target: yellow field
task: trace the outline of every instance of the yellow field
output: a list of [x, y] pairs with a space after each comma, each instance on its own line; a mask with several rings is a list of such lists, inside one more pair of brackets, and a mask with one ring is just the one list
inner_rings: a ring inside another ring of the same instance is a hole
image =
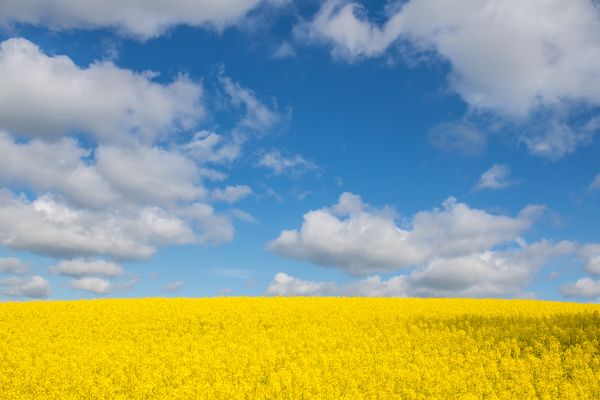
[[452, 399], [456, 398], [489, 399], [600, 399], [600, 306], [531, 301], [415, 299], [313, 298], [228, 298], [224, 299], [160, 299], [26, 302], [0, 304], [0, 399], [167, 399], [171, 398], [238, 399]]

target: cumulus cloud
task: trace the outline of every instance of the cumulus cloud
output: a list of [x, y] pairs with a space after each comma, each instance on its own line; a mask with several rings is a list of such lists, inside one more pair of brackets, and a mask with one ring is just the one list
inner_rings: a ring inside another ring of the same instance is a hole
[[105, 294], [109, 292], [110, 287], [110, 283], [108, 280], [96, 277], [86, 277], [74, 280], [73, 280], [68, 284], [71, 289], [91, 292], [97, 294]]
[[581, 278], [574, 283], [570, 283], [563, 286], [561, 289], [562, 294], [567, 297], [579, 297], [592, 299], [596, 298], [600, 298], [600, 281], [587, 278]]
[[302, 280], [280, 272], [276, 274], [274, 278], [267, 288], [266, 293], [269, 295], [296, 296], [314, 296], [325, 295], [333, 293], [336, 291], [336, 285], [332, 282], [315, 282]]
[[8, 189], [0, 190], [0, 245], [41, 255], [69, 259], [70, 267], [81, 271], [66, 273], [67, 265], [56, 265], [56, 273], [86, 277], [86, 267], [93, 277], [107, 276], [107, 266], [72, 258], [146, 259], [163, 246], [179, 244], [217, 244], [232, 240], [234, 232], [232, 218], [254, 220], [242, 210], [221, 214], [207, 202], [234, 202], [250, 195], [253, 191], [247, 185], [227, 185], [211, 190], [205, 187], [205, 181], [224, 181], [228, 176], [216, 168], [236, 161], [247, 137], [240, 129], [269, 130], [282, 119], [276, 108], [261, 104], [254, 92], [223, 76], [219, 76], [230, 101], [243, 115], [236, 129], [224, 136], [208, 131], [197, 132], [187, 143], [183, 136], [173, 139], [182, 129], [191, 134], [204, 114], [202, 103], [202, 87], [182, 75], [170, 83], [158, 83], [153, 72], [137, 72], [120, 68], [109, 62], [97, 62], [85, 67], [79, 66], [66, 56], [46, 54], [27, 39], [15, 38], [0, 43], [0, 156], [4, 164], [0, 171], [0, 184]]
[[518, 240], [521, 234], [528, 229], [544, 207], [533, 205], [526, 207], [515, 217], [491, 214], [481, 210], [471, 208], [453, 198], [446, 199], [442, 208], [416, 213], [407, 227], [401, 227], [396, 223], [395, 212], [390, 208], [376, 209], [364, 204], [359, 196], [344, 192], [334, 207], [311, 211], [305, 214], [301, 229], [283, 231], [278, 238], [268, 244], [269, 250], [286, 257], [308, 261], [320, 265], [340, 267], [352, 274], [366, 274], [378, 271], [389, 271], [424, 263], [437, 257], [458, 257], [488, 250], [492, 247]]
[[12, 38], [0, 43], [0, 85], [3, 89], [0, 93], [0, 127], [14, 134], [54, 138], [73, 132], [84, 132], [106, 142], [121, 142], [131, 140], [131, 137], [148, 142], [174, 131], [192, 128], [205, 113], [201, 103], [202, 87], [182, 75], [169, 84], [161, 84], [153, 81], [151, 73], [140, 73], [120, 68], [109, 62], [96, 62], [85, 68], [79, 67], [67, 56], [50, 56], [45, 54], [34, 43], [22, 38]]
[[217, 214], [212, 206], [202, 203], [195, 203], [187, 207], [179, 210], [177, 214], [181, 217], [191, 220], [197, 229], [196, 238], [197, 242], [214, 245], [233, 240], [234, 229], [230, 218], [225, 215]]
[[545, 1], [539, 0], [524, 2], [513, 0], [500, 2], [488, 1], [448, 1], [441, 4], [434, 0], [412, 0], [405, 3], [391, 3], [387, 10], [387, 19], [381, 26], [367, 19], [363, 7], [358, 3], [330, 0], [325, 2], [306, 30], [311, 38], [329, 43], [335, 55], [351, 60], [381, 55], [399, 41], [407, 41], [425, 51], [434, 51], [452, 64], [451, 85], [470, 104], [476, 107], [499, 109], [509, 113], [523, 114], [539, 105], [560, 103], [564, 99], [579, 99], [598, 104], [600, 100], [598, 90], [600, 79], [595, 71], [600, 67], [600, 18], [593, 2], [586, 0], [570, 1], [567, 6], [560, 0]]
[[84, 7], [80, 2], [72, 0], [5, 0], [0, 11], [0, 24], [5, 25], [12, 23], [25, 23], [48, 27], [54, 30], [61, 30], [77, 28], [89, 29], [104, 28], [114, 28], [126, 34], [146, 39], [158, 36], [175, 25], [186, 25], [220, 30], [237, 23], [250, 12], [263, 4], [275, 3], [285, 3], [285, 0], [210, 0], [206, 1], [164, 0], [150, 2], [142, 0], [103, 0], [86, 1]]
[[9, 274], [22, 274], [26, 273], [28, 269], [28, 265], [20, 259], [13, 257], [7, 257], [3, 258], [0, 258], [0, 273]]
[[106, 279], [95, 277], [85, 277], [69, 281], [69, 287], [74, 290], [90, 292], [94, 294], [107, 294], [119, 291], [127, 290], [134, 286], [138, 279], [135, 278], [123, 283], [113, 283]]
[[50, 296], [50, 285], [48, 281], [39, 275], [33, 275], [30, 279], [12, 278], [0, 280], [0, 287], [4, 287], [2, 294], [12, 297], [46, 298]]
[[218, 201], [230, 203], [234, 203], [239, 201], [249, 196], [253, 193], [252, 189], [246, 185], [236, 185], [234, 186], [227, 186], [224, 188], [217, 188], [212, 190], [210, 197], [213, 201]]
[[233, 162], [240, 156], [242, 147], [244, 140], [242, 136], [238, 135], [233, 135], [230, 140], [226, 140], [222, 135], [206, 130], [202, 130], [193, 135], [192, 140], [182, 146], [183, 150], [199, 163], [203, 164], [208, 163], [224, 164]]
[[200, 172], [192, 160], [179, 153], [154, 147], [136, 146], [131, 148], [100, 146], [97, 151], [96, 157], [97, 163], [96, 167], [105, 179], [128, 200], [136, 201], [143, 204], [166, 205], [172, 205], [180, 201], [188, 202], [200, 199], [206, 195], [206, 191], [200, 184]]
[[24, 250], [43, 255], [69, 258], [73, 257], [103, 255], [126, 259], [149, 257], [156, 251], [156, 247], [162, 245], [192, 243], [198, 241], [192, 229], [181, 219], [169, 214], [157, 207], [145, 207], [129, 211], [105, 210], [94, 211], [74, 208], [47, 195], [42, 196], [31, 202], [22, 196], [16, 196], [7, 190], [0, 190], [0, 244], [16, 250]]
[[[491, 112], [515, 122], [539, 123], [541, 128], [518, 133], [520, 141], [526, 144], [531, 153], [552, 159], [556, 159], [573, 152], [579, 146], [589, 143], [598, 130], [593, 120], [580, 127], [573, 127], [565, 116], [537, 122], [534, 114], [552, 115], [565, 114], [584, 105], [595, 107], [600, 106], [600, 78], [596, 72], [600, 66], [600, 14], [593, 0], [572, 0], [566, 5], [561, 0], [503, 1], [446, 1], [441, 4], [434, 0], [391, 1], [382, 14], [384, 22], [380, 24], [369, 19], [365, 8], [360, 3], [341, 0], [327, 0], [311, 21], [302, 24], [295, 29], [300, 37], [313, 41], [328, 44], [335, 58], [352, 62], [391, 53], [407, 58], [442, 60], [450, 65], [449, 86], [464, 99], [471, 109], [480, 112]], [[475, 138], [472, 132], [464, 131], [458, 138]], [[450, 129], [448, 139], [454, 139], [453, 133]]]
[[504, 189], [514, 185], [518, 184], [519, 182], [510, 178], [511, 171], [509, 165], [495, 164], [493, 166], [482, 174], [476, 186], [476, 190], [490, 189], [495, 190]]
[[110, 277], [114, 277], [119, 276], [124, 273], [123, 268], [117, 264], [113, 262], [102, 260], [76, 259], [64, 260], [49, 268], [49, 272], [55, 274], [74, 277], [78, 277], [93, 276], [97, 277], [101, 276]]
[[77, 204], [95, 207], [105, 206], [118, 200], [118, 196], [93, 165], [86, 164], [83, 159], [90, 156], [90, 151], [83, 148], [73, 139], [64, 138], [54, 142], [47, 142], [40, 140], [33, 140], [23, 143], [18, 143], [7, 133], [0, 131], [0, 157], [3, 161], [3, 165], [0, 171], [0, 182], [9, 185], [24, 185], [28, 186], [38, 193], [44, 193], [48, 191], [57, 191], [70, 200]]
[[412, 272], [407, 278], [411, 288], [412, 295], [425, 296], [457, 296], [466, 297], [501, 296], [512, 295], [521, 296], [525, 294], [524, 289], [532, 280], [535, 273], [551, 259], [573, 253], [576, 249], [576, 244], [566, 241], [556, 243], [542, 241], [533, 244], [502, 251], [485, 251], [452, 258], [437, 258], [432, 260], [423, 267]]
[[274, 174], [278, 175], [286, 173], [295, 174], [317, 170], [318, 168], [314, 163], [306, 159], [300, 155], [295, 155], [288, 157], [284, 156], [280, 151], [275, 149], [275, 150], [268, 151], [261, 154], [259, 159], [257, 165], [271, 170]]
[[570, 242], [553, 243], [546, 240], [524, 247], [502, 251], [488, 251], [452, 258], [436, 258], [406, 274], [394, 276], [383, 280], [378, 274], [343, 285], [338, 285], [333, 282], [307, 281], [281, 273], [277, 274], [267, 289], [267, 294], [288, 295], [327, 295], [386, 297], [487, 297], [528, 296], [526, 289], [531, 282], [535, 273], [549, 260], [555, 257], [572, 253], [576, 246]]
[[582, 247], [580, 251], [582, 257], [585, 263], [584, 268], [586, 272], [596, 275], [600, 275], [600, 244], [589, 244]]

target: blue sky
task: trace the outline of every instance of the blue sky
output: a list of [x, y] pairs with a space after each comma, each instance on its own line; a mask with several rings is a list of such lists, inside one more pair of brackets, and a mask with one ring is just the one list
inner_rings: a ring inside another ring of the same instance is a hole
[[600, 11], [592, 1], [450, 1], [441, 6], [432, 0], [356, 3], [345, 1], [164, 1], [90, 2], [85, 9], [70, 1], [8, 1], [0, 12], [0, 287], [1, 299], [246, 295], [285, 295], [519, 297], [596, 302], [600, 297], [600, 144], [596, 135], [600, 127]]

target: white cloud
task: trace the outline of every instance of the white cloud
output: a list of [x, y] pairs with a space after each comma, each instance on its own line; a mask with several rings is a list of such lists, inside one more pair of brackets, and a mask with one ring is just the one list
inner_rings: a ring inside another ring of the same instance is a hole
[[[422, 60], [440, 60], [450, 66], [448, 80], [450, 88], [461, 96], [470, 107], [468, 115], [493, 115], [516, 125], [518, 141], [525, 143], [532, 154], [557, 159], [575, 151], [577, 147], [591, 142], [598, 129], [598, 124], [593, 119], [580, 127], [573, 126], [568, 117], [571, 112], [586, 106], [600, 107], [600, 77], [596, 72], [600, 67], [600, 14], [595, 0], [574, 0], [567, 3], [560, 0], [501, 1], [487, 0], [453, 0], [441, 2], [434, 0], [390, 1], [381, 14], [384, 22], [380, 24], [369, 19], [365, 8], [356, 2], [341, 0], [326, 0], [311, 21], [300, 24], [296, 29], [298, 38], [329, 44], [334, 58], [354, 62], [366, 58], [393, 54], [412, 63]], [[476, 152], [463, 139], [476, 139], [475, 132], [442, 129], [439, 135], [434, 135], [433, 144], [443, 148], [455, 144], [460, 149]], [[480, 149], [485, 139], [480, 136], [476, 142]]]
[[318, 168], [314, 163], [305, 159], [300, 155], [296, 155], [289, 157], [284, 156], [278, 149], [262, 153], [259, 159], [257, 165], [271, 170], [278, 175], [285, 173], [292, 173], [290, 174], [302, 173], [308, 171], [317, 170]]
[[527, 297], [531, 294], [525, 291], [531, 282], [535, 273], [551, 258], [572, 253], [576, 246], [570, 242], [562, 242], [555, 244], [544, 240], [522, 248], [499, 251], [487, 251], [454, 258], [436, 258], [407, 274], [390, 277], [386, 280], [377, 275], [372, 276], [339, 286], [333, 282], [305, 281], [279, 272], [268, 287], [267, 294], [291, 295], [321, 295], [325, 294], [349, 296], [388, 297], [503, 297], [510, 296]]
[[405, 297], [409, 296], [409, 288], [406, 276], [396, 276], [386, 280], [382, 280], [379, 276], [376, 275], [348, 284], [339, 291], [342, 295], [349, 296], [380, 297]]
[[476, 189], [480, 190], [485, 189], [491, 189], [495, 190], [504, 189], [514, 185], [518, 184], [519, 182], [510, 178], [510, 167], [507, 165], [498, 164], [494, 164], [491, 168], [483, 173], [479, 180], [478, 184], [476, 185]]
[[203, 164], [208, 163], [213, 163], [222, 164], [234, 162], [240, 156], [241, 150], [244, 140], [242, 136], [238, 135], [233, 135], [230, 140], [225, 140], [223, 136], [213, 132], [205, 130], [196, 133], [190, 142], [186, 143], [183, 147], [183, 150], [199, 163]]
[[12, 278], [0, 280], [0, 285], [5, 287], [2, 293], [7, 296], [14, 297], [48, 298], [50, 294], [50, 285], [48, 281], [39, 275], [33, 275], [30, 279]]
[[9, 185], [27, 185], [39, 193], [44, 193], [49, 190], [56, 191], [75, 203], [92, 207], [105, 206], [116, 201], [118, 196], [104, 179], [93, 165], [86, 164], [82, 159], [90, 156], [90, 151], [80, 147], [75, 140], [66, 138], [53, 142], [45, 142], [41, 140], [32, 140], [26, 143], [17, 143], [6, 133], [0, 131], [0, 159], [4, 161], [0, 173], [0, 182]]
[[507, 113], [521, 115], [540, 105], [553, 105], [568, 99], [589, 101], [594, 104], [600, 104], [600, 78], [596, 72], [600, 66], [600, 17], [593, 1], [575, 0], [566, 4], [560, 0], [502, 1], [454, 0], [441, 3], [435, 0], [412, 0], [405, 3], [393, 2], [386, 8], [387, 20], [380, 26], [368, 20], [362, 7], [356, 3], [334, 0], [325, 2], [309, 26], [305, 27], [310, 38], [327, 42], [336, 56], [351, 60], [381, 55], [394, 45], [406, 41], [424, 51], [434, 51], [452, 65], [451, 85], [469, 104], [477, 108], [497, 109]]
[[96, 294], [107, 294], [119, 291], [127, 290], [134, 286], [137, 282], [137, 278], [135, 278], [123, 283], [113, 283], [108, 280], [97, 277], [82, 277], [84, 278], [74, 279], [69, 282], [69, 287], [74, 290], [87, 291]]
[[525, 294], [524, 290], [533, 279], [534, 274], [552, 258], [573, 253], [577, 249], [574, 243], [565, 241], [557, 243], [542, 241], [521, 248], [498, 251], [486, 251], [453, 258], [435, 258], [422, 268], [414, 271], [408, 277], [412, 295], [423, 296], [457, 296], [461, 297], [508, 296], [521, 296]]
[[127, 199], [143, 204], [164, 205], [173, 205], [180, 201], [191, 201], [201, 199], [206, 195], [206, 191], [200, 184], [200, 171], [192, 160], [174, 151], [165, 150], [155, 147], [136, 146], [131, 148], [100, 146], [96, 152], [97, 170], [107, 181]]
[[192, 128], [205, 113], [201, 103], [202, 87], [183, 76], [166, 85], [153, 82], [151, 73], [139, 73], [119, 68], [110, 62], [96, 62], [84, 68], [78, 66], [67, 56], [47, 56], [33, 43], [23, 38], [13, 38], [0, 43], [0, 99], [0, 127], [16, 134], [49, 138], [56, 138], [70, 132], [85, 132], [103, 141], [116, 142], [130, 141], [132, 137], [146, 141], [151, 141], [176, 130]]
[[212, 201], [220, 201], [230, 203], [234, 203], [239, 201], [249, 196], [253, 193], [252, 189], [246, 185], [236, 185], [234, 186], [226, 186], [225, 188], [221, 188], [213, 189], [210, 196]]
[[198, 1], [176, 0], [161, 0], [149, 2], [144, 0], [88, 0], [83, 4], [76, 0], [4, 0], [0, 12], [0, 24], [4, 25], [17, 22], [49, 27], [54, 30], [66, 30], [76, 28], [90, 29], [103, 28], [115, 28], [126, 34], [147, 39], [158, 36], [175, 25], [186, 25], [220, 30], [237, 23], [251, 11], [263, 4], [275, 3], [286, 3], [282, 0], [208, 0]]
[[443, 208], [420, 212], [414, 215], [408, 227], [404, 228], [396, 224], [394, 211], [390, 208], [374, 209], [364, 204], [359, 196], [343, 193], [337, 204], [330, 208], [324, 208], [306, 213], [300, 230], [284, 230], [278, 238], [268, 244], [268, 249], [282, 256], [309, 261], [315, 264], [339, 267], [353, 274], [365, 274], [377, 271], [389, 271], [424, 263], [437, 257], [454, 258], [488, 250], [495, 246], [519, 240], [522, 233], [528, 229], [544, 207], [534, 205], [526, 207], [515, 217], [490, 214], [482, 210], [473, 209], [451, 197], [443, 203]]
[[73, 259], [71, 260], [65, 260], [49, 268], [50, 273], [74, 277], [78, 277], [93, 276], [97, 277], [101, 276], [112, 277], [120, 276], [124, 271], [122, 267], [115, 263], [103, 260]]
[[429, 139], [432, 145], [438, 149], [446, 152], [472, 156], [482, 154], [486, 147], [486, 136], [478, 129], [474, 126], [466, 123], [445, 123], [437, 125], [430, 130]]
[[96, 211], [72, 208], [50, 196], [42, 196], [31, 202], [21, 196], [16, 196], [5, 190], [0, 190], [0, 244], [16, 250], [24, 250], [43, 255], [58, 257], [67, 257], [103, 255], [126, 259], [150, 257], [156, 250], [156, 246], [175, 244], [192, 243], [198, 241], [193, 232], [184, 221], [156, 207], [148, 207], [126, 211], [109, 210]]
[[28, 269], [28, 265], [20, 259], [13, 257], [7, 257], [3, 258], [0, 258], [0, 273], [9, 274], [22, 274], [26, 273]]
[[595, 176], [595, 177], [592, 181], [589, 186], [589, 190], [596, 191], [596, 190], [600, 190], [600, 172], [599, 174]]
[[175, 281], [165, 284], [162, 288], [163, 291], [173, 293], [178, 292], [182, 289], [184, 282], [182, 281]]
[[82, 278], [73, 280], [69, 283], [69, 287], [72, 289], [91, 292], [97, 294], [104, 294], [109, 293], [111, 285], [108, 280], [96, 277], [86, 277]]
[[584, 267], [586, 272], [591, 274], [600, 275], [600, 244], [589, 244], [582, 247], [580, 251], [582, 257], [585, 263]]
[[232, 104], [237, 107], [243, 107], [245, 111], [245, 115], [238, 124], [243, 128], [248, 128], [260, 133], [268, 131], [284, 121], [284, 117], [279, 112], [276, 103], [271, 107], [269, 107], [259, 100], [253, 91], [241, 85], [225, 75], [221, 74], [219, 78], [225, 92]]
[[196, 236], [196, 242], [208, 244], [218, 244], [232, 240], [234, 235], [234, 229], [230, 218], [225, 215], [216, 214], [213, 208], [209, 205], [202, 203], [196, 203], [177, 211], [177, 215], [190, 220], [195, 224], [198, 229]]
[[519, 141], [526, 145], [530, 153], [553, 160], [557, 160], [569, 154], [574, 153], [579, 146], [591, 143], [597, 131], [596, 123], [593, 119], [587, 122], [584, 126], [578, 127], [571, 126], [556, 117], [549, 117], [542, 121], [535, 119], [529, 123], [530, 127], [522, 129], [526, 132], [519, 135]]
[[317, 296], [330, 294], [336, 291], [335, 283], [331, 282], [315, 282], [302, 280], [280, 272], [276, 274], [274, 278], [267, 288], [266, 293], [269, 295], [296, 296]]
[[561, 289], [562, 294], [567, 297], [599, 298], [600, 298], [600, 281], [587, 278], [581, 278], [574, 283], [570, 283], [563, 286]]

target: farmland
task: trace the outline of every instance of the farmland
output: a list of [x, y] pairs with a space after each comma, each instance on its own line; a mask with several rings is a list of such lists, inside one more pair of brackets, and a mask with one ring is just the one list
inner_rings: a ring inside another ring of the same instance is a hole
[[0, 304], [0, 391], [2, 399], [152, 399], [189, 398], [220, 399], [430, 399], [464, 398], [511, 399], [543, 398], [552, 399], [597, 399], [600, 392], [600, 305], [516, 300], [328, 298], [237, 298], [203, 299], [150, 299], [10, 302]]

